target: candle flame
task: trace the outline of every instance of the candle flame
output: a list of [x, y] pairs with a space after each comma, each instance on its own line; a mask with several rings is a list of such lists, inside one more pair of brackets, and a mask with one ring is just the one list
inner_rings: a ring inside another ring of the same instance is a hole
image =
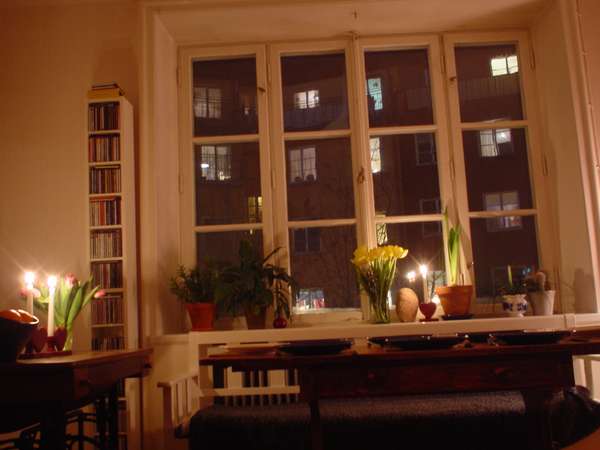
[[424, 277], [426, 277], [428, 273], [428, 266], [424, 264], [423, 264], [419, 266], [419, 270], [420, 274]]
[[35, 279], [35, 273], [30, 271], [26, 271], [24, 275], [24, 279], [27, 286], [30, 288], [33, 286]]
[[415, 271], [411, 271], [406, 274], [406, 278], [407, 278], [409, 282], [414, 282], [416, 278], [416, 273]]

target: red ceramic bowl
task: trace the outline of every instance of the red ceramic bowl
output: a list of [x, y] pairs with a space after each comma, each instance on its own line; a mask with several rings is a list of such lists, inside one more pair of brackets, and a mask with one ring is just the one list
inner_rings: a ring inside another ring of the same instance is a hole
[[15, 362], [18, 356], [23, 350], [31, 337], [32, 333], [37, 327], [39, 323], [39, 319], [36, 318], [36, 322], [27, 323], [19, 322], [1, 317], [0, 318], [0, 362]]

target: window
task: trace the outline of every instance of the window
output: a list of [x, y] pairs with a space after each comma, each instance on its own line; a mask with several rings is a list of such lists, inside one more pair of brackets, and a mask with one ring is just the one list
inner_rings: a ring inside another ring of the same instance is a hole
[[513, 152], [511, 133], [511, 129], [498, 129], [494, 130], [483, 130], [479, 131], [480, 147], [480, 151], [481, 157], [497, 157], [503, 155], [509, 154]]
[[419, 166], [436, 165], [437, 162], [436, 155], [434, 137], [432, 134], [416, 134], [415, 137], [416, 161], [416, 165]]
[[302, 229], [297, 229], [293, 231], [294, 241], [294, 252], [298, 253], [319, 252], [321, 247], [320, 242], [321, 239], [320, 234], [320, 228], [304, 228]]
[[201, 161], [200, 165], [201, 169], [201, 176], [203, 180], [218, 181], [225, 181], [231, 179], [231, 148], [227, 146], [202, 145], [201, 150]]
[[194, 88], [194, 113], [197, 118], [209, 118], [220, 119], [221, 117], [222, 106], [221, 89], [217, 88], [198, 87], [200, 88]]
[[251, 223], [262, 222], [262, 206], [263, 202], [261, 196], [253, 196], [248, 198], [248, 214], [249, 222]]
[[[440, 199], [438, 198], [434, 198], [432, 199], [420, 199], [419, 201], [420, 209], [422, 214], [437, 214], [441, 212]], [[438, 236], [442, 234], [442, 224], [438, 221], [432, 222], [422, 222], [423, 237], [425, 238], [434, 236]]]
[[294, 94], [294, 105], [296, 109], [301, 109], [314, 108], [319, 106], [319, 90], [310, 90], [308, 91], [298, 92]]
[[379, 223], [376, 225], [377, 245], [379, 246], [387, 245], [388, 241], [387, 224], [385, 223]]
[[510, 56], [503, 56], [492, 58], [490, 61], [490, 65], [492, 76], [500, 76], [504, 75], [517, 73], [519, 70], [518, 64], [518, 60], [516, 55], [512, 55]]
[[[519, 197], [517, 191], [510, 191], [512, 192], [489, 193], [484, 194], [484, 199], [485, 209], [488, 211], [514, 210], [519, 209]], [[517, 228], [522, 228], [521, 217], [517, 216], [505, 216], [501, 217], [487, 219], [487, 225], [488, 231], [493, 232], [507, 230]]]
[[317, 310], [325, 308], [325, 298], [324, 293], [322, 288], [304, 288], [299, 290], [296, 299], [296, 305], [294, 308], [296, 312], [312, 310]]
[[370, 143], [371, 165], [371, 171], [373, 174], [381, 172], [382, 168], [381, 153], [381, 141], [379, 137], [370, 138]]
[[369, 78], [367, 81], [367, 90], [373, 105], [372, 110], [379, 111], [383, 109], [383, 100], [382, 85], [381, 78]]
[[317, 179], [316, 164], [316, 147], [307, 147], [305, 148], [293, 149], [289, 151], [290, 179], [294, 183], [306, 181], [314, 181]]

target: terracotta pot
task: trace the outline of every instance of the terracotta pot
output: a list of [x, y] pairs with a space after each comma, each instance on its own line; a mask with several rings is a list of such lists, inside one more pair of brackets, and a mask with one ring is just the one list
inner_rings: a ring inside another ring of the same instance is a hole
[[254, 314], [250, 309], [246, 309], [245, 312], [246, 320], [248, 329], [264, 329], [266, 322], [266, 309], [262, 310], [259, 314]]
[[214, 303], [186, 303], [186, 307], [192, 324], [192, 331], [205, 331], [212, 330], [215, 313], [215, 307]]
[[473, 286], [469, 285], [456, 285], [452, 286], [442, 286], [435, 289], [436, 293], [440, 299], [445, 315], [461, 315], [468, 314], [470, 309], [472, 294], [473, 296]]

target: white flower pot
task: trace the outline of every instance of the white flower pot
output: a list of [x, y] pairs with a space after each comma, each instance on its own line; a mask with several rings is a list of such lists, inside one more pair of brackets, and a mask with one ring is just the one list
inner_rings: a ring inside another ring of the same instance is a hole
[[546, 291], [540, 291], [528, 293], [533, 310], [534, 315], [539, 316], [548, 315], [552, 315], [553, 311], [555, 295], [555, 290], [550, 290]]
[[527, 310], [528, 304], [526, 298], [526, 294], [517, 294], [513, 295], [503, 295], [503, 308], [506, 313], [511, 317], [523, 317]]

